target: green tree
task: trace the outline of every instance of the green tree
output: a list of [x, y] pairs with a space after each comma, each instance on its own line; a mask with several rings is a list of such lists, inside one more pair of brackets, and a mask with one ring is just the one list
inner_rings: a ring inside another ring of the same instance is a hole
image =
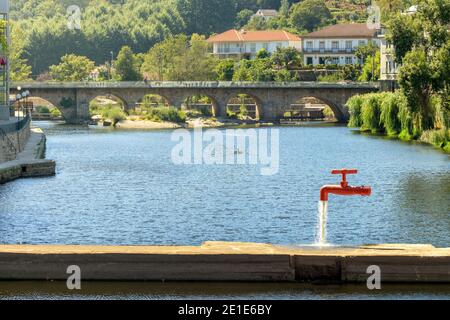
[[219, 62], [216, 66], [215, 71], [217, 75], [217, 80], [220, 81], [232, 81], [234, 73], [235, 65], [235, 61], [232, 59], [224, 59], [219, 61]]
[[53, 79], [60, 81], [82, 81], [88, 78], [89, 74], [93, 70], [95, 65], [93, 61], [83, 56], [77, 56], [73, 54], [62, 56], [60, 64], [50, 66], [50, 73]]
[[399, 72], [399, 84], [404, 91], [411, 109], [416, 116], [415, 121], [415, 126], [419, 131], [431, 129], [434, 125], [434, 114], [431, 103], [431, 99], [433, 76], [434, 73], [429, 63], [426, 53], [419, 49], [414, 49], [406, 54], [403, 60], [403, 64]]
[[286, 48], [278, 48], [271, 56], [271, 60], [276, 69], [290, 69], [301, 66], [301, 57], [300, 52], [296, 49], [292, 47], [288, 47]]
[[[447, 109], [449, 78], [445, 75], [447, 71], [446, 65], [450, 59], [449, 52], [446, 48], [450, 40], [448, 29], [450, 22], [450, 1], [440, 0], [421, 0], [418, 4], [418, 12], [414, 15], [397, 15], [390, 23], [389, 39], [394, 43], [396, 48], [395, 53], [397, 61], [403, 63], [399, 69], [399, 83], [405, 94], [414, 119], [414, 126], [417, 133], [434, 127], [437, 114], [437, 103], [432, 101], [433, 95], [439, 96], [444, 109]], [[445, 111], [444, 118], [449, 115]], [[449, 123], [444, 119], [443, 123]]]
[[191, 34], [197, 33], [210, 34], [223, 31], [232, 27], [236, 13], [234, 2], [234, 0], [176, 0], [176, 6], [186, 25], [186, 33]]
[[361, 45], [356, 48], [355, 55], [360, 61], [363, 65], [364, 64], [369, 56], [374, 56], [380, 50], [378, 45], [371, 41], [370, 40], [367, 44]]
[[11, 24], [11, 45], [9, 49], [9, 56], [10, 76], [12, 81], [24, 81], [29, 80], [32, 72], [31, 67], [27, 64], [27, 60], [21, 57], [24, 53], [25, 41], [24, 34], [22, 30], [18, 24]]
[[413, 49], [413, 47], [420, 44], [423, 32], [424, 32], [422, 27], [418, 21], [416, 16], [398, 14], [388, 22], [388, 32], [386, 37], [389, 42], [395, 44], [395, 58], [397, 63], [401, 64], [404, 57], [407, 53]]
[[248, 24], [254, 14], [253, 10], [245, 9], [238, 12], [238, 13], [235, 20], [235, 28], [237, 29], [241, 29], [247, 24]]
[[371, 56], [367, 57], [363, 66], [361, 75], [358, 80], [361, 81], [378, 81], [380, 76], [380, 53], [378, 50], [375, 54], [375, 57]]
[[142, 79], [140, 72], [139, 73], [138, 58], [134, 54], [130, 47], [124, 46], [120, 51], [114, 64], [115, 76], [116, 80], [123, 81], [137, 81]]
[[189, 80], [200, 80], [198, 81], [213, 80], [216, 78], [215, 67], [218, 59], [211, 55], [209, 51], [210, 47], [206, 41], [204, 36], [194, 34], [190, 39], [184, 35], [172, 37], [156, 45], [146, 54], [141, 68], [141, 72], [147, 74], [149, 79], [158, 80], [178, 81]]
[[291, 26], [300, 32], [305, 30], [312, 31], [317, 28], [326, 25], [332, 17], [331, 13], [326, 4], [324, 0], [304, 0], [304, 1], [294, 4], [291, 9], [290, 22]]

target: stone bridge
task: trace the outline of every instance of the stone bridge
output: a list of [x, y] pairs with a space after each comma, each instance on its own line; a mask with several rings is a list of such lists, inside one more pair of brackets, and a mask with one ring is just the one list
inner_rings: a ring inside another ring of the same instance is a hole
[[10, 92], [15, 95], [18, 87], [30, 91], [30, 97], [38, 97], [46, 100], [59, 109], [68, 123], [81, 123], [90, 119], [89, 108], [89, 103], [98, 96], [112, 95], [122, 100], [126, 109], [132, 109], [145, 95], [152, 94], [158, 95], [166, 99], [169, 105], [181, 108], [186, 98], [193, 96], [208, 96], [211, 100], [215, 117], [227, 117], [227, 105], [232, 98], [239, 94], [246, 94], [252, 97], [256, 102], [259, 118], [264, 121], [276, 121], [283, 117], [284, 113], [289, 110], [291, 105], [306, 97], [314, 97], [329, 105], [340, 122], [346, 122], [349, 118], [349, 114], [346, 104], [349, 98], [355, 95], [378, 91], [380, 86], [376, 83], [351, 83], [291, 82], [285, 83], [263, 82], [259, 83], [251, 82], [113, 82], [29, 82], [25, 83], [12, 83]]

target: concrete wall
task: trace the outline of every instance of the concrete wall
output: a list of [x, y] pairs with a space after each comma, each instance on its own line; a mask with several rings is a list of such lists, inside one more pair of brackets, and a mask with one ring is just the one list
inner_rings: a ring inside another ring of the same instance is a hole
[[0, 163], [10, 161], [15, 159], [17, 154], [21, 152], [24, 148], [29, 138], [30, 134], [30, 120], [25, 120], [25, 119], [21, 121], [24, 123], [24, 127], [18, 131], [14, 128], [18, 125], [13, 123], [9, 124], [0, 125]]

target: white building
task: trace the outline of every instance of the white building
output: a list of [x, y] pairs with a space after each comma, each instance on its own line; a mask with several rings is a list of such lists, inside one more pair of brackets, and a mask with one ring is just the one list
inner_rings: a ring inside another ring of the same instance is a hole
[[280, 30], [262, 31], [244, 31], [230, 30], [223, 33], [213, 36], [207, 40], [213, 47], [213, 53], [221, 58], [227, 58], [231, 57], [238, 58], [253, 58], [262, 48], [266, 49], [269, 53], [273, 53], [279, 48], [293, 47], [300, 51], [301, 51], [301, 39], [297, 36], [288, 32]]
[[304, 60], [304, 65], [334, 64], [338, 65], [355, 64], [361, 63], [355, 55], [355, 51], [359, 46], [364, 45], [371, 41], [378, 45], [380, 41], [377, 36], [378, 31], [373, 29], [369, 29], [366, 23], [353, 23], [351, 24], [343, 24], [333, 25], [317, 31], [302, 36]]
[[277, 10], [267, 9], [261, 9], [256, 12], [256, 14], [252, 17], [259, 17], [263, 18], [267, 20], [269, 20], [278, 16], [278, 14]]
[[381, 67], [380, 76], [380, 81], [392, 80], [396, 80], [398, 70], [398, 66], [395, 60], [394, 46], [385, 38], [385, 34], [381, 34], [379, 37], [380, 41], [380, 69]]

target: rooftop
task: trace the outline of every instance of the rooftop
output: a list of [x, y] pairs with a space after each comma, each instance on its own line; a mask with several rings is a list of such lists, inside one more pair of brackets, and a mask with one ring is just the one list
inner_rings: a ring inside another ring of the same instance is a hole
[[373, 29], [369, 29], [366, 23], [353, 23], [349, 24], [339, 24], [326, 27], [322, 29], [302, 36], [302, 38], [374, 38], [377, 34], [377, 30]]
[[281, 30], [252, 31], [247, 31], [243, 30], [239, 31], [232, 29], [220, 34], [213, 36], [208, 39], [208, 42], [250, 42], [281, 41], [302, 41], [299, 37], [291, 33]]

